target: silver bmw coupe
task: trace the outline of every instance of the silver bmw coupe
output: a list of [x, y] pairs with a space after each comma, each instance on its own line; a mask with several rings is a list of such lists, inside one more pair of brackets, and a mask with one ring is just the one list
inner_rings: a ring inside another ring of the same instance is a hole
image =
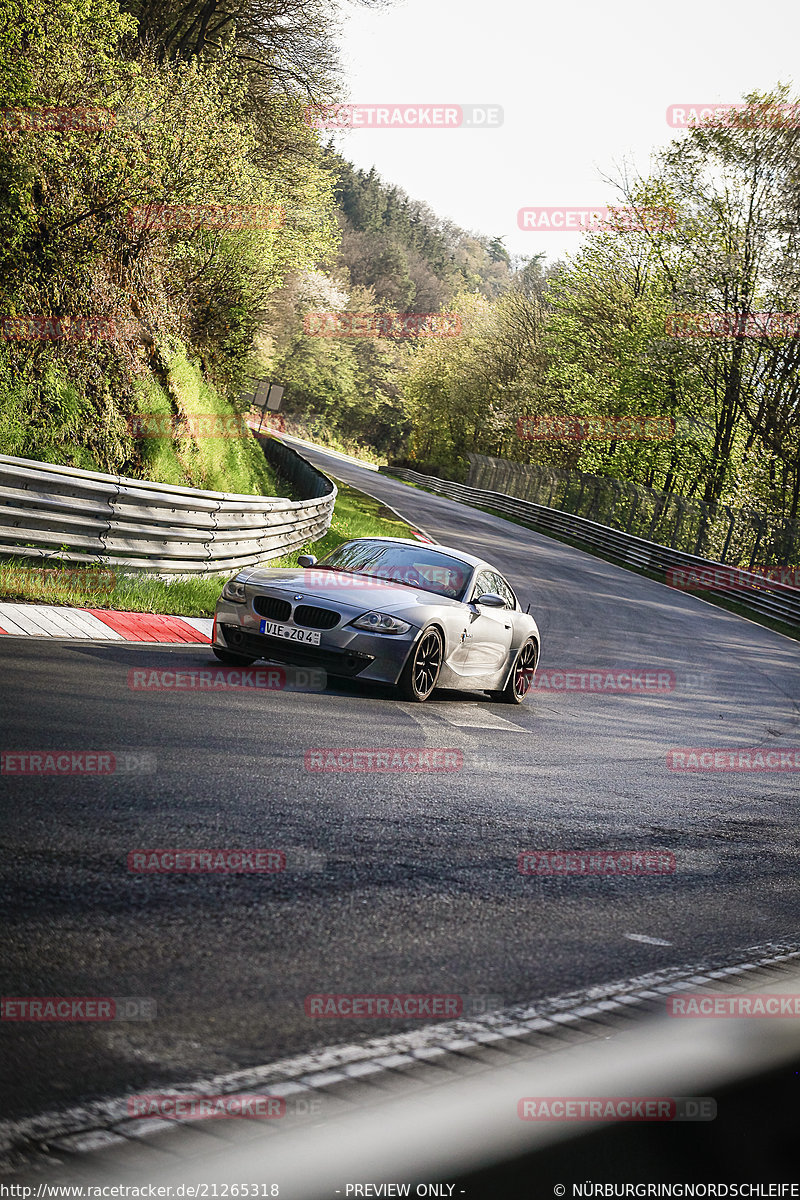
[[523, 611], [510, 584], [490, 563], [447, 547], [388, 537], [355, 539], [342, 544], [319, 563], [312, 555], [300, 555], [298, 568], [246, 567], [225, 584], [215, 612], [212, 648], [217, 658], [228, 665], [245, 666], [261, 659], [323, 669], [330, 675], [398, 686], [407, 700], [425, 702], [436, 687], [487, 692], [494, 699], [518, 705], [530, 690], [539, 657], [540, 635], [534, 617]]

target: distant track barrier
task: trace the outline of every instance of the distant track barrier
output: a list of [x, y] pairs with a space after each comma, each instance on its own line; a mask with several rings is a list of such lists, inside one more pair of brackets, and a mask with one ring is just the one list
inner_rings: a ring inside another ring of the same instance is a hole
[[[503, 493], [453, 482], [400, 467], [381, 467], [381, 472], [419, 485], [445, 497], [480, 508], [488, 508], [523, 522], [537, 530], [580, 542], [623, 564], [663, 573], [674, 580], [676, 570], [686, 575], [681, 590], [701, 590], [730, 599], [760, 614], [800, 628], [800, 589], [757, 571], [735, 570], [719, 562], [702, 558], [638, 537], [591, 520]], [[693, 577], [699, 581], [695, 588], [685, 586]]]

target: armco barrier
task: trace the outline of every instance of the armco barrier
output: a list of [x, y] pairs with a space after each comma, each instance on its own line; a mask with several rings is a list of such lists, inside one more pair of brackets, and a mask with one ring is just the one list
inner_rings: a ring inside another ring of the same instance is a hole
[[[581, 542], [622, 563], [656, 571], [666, 571], [670, 568], [717, 569], [722, 576], [732, 573], [723, 564], [691, 555], [623, 532], [587, 519], [501, 493], [473, 487], [422, 474], [406, 468], [382, 467], [381, 471], [419, 485], [448, 498], [478, 507], [491, 509], [524, 522], [534, 528]], [[767, 579], [753, 572], [739, 571], [739, 575], [747, 587], [722, 584], [703, 589], [713, 594], [726, 597], [756, 612], [791, 625], [800, 626], [800, 589]]]
[[289, 447], [273, 438], [259, 438], [267, 459], [307, 498], [296, 500], [191, 489], [0, 455], [0, 554], [34, 558], [52, 558], [79, 563], [93, 563], [167, 574], [227, 573], [287, 553], [323, 536], [330, 526], [337, 489], [330, 480]]

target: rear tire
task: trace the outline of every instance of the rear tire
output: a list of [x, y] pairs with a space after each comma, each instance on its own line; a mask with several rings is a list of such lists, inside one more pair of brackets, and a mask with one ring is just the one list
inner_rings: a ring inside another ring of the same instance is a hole
[[420, 703], [428, 699], [434, 690], [440, 673], [443, 657], [443, 642], [439, 631], [434, 627], [425, 630], [411, 653], [403, 669], [398, 686], [405, 699]]
[[530, 639], [524, 643], [519, 652], [507, 684], [503, 691], [488, 692], [492, 699], [498, 702], [521, 705], [531, 689], [538, 660], [538, 648], [534, 640]]
[[212, 651], [216, 658], [226, 665], [244, 667], [252, 665], [257, 659], [247, 656], [237, 654], [217, 646], [212, 646]]

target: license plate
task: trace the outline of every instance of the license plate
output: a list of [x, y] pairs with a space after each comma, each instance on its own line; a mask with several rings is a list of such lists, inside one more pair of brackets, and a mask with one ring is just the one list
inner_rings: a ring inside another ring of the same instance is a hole
[[266, 620], [261, 620], [260, 625], [260, 633], [306, 644], [319, 645], [321, 636], [320, 632], [293, 627], [285, 624]]

